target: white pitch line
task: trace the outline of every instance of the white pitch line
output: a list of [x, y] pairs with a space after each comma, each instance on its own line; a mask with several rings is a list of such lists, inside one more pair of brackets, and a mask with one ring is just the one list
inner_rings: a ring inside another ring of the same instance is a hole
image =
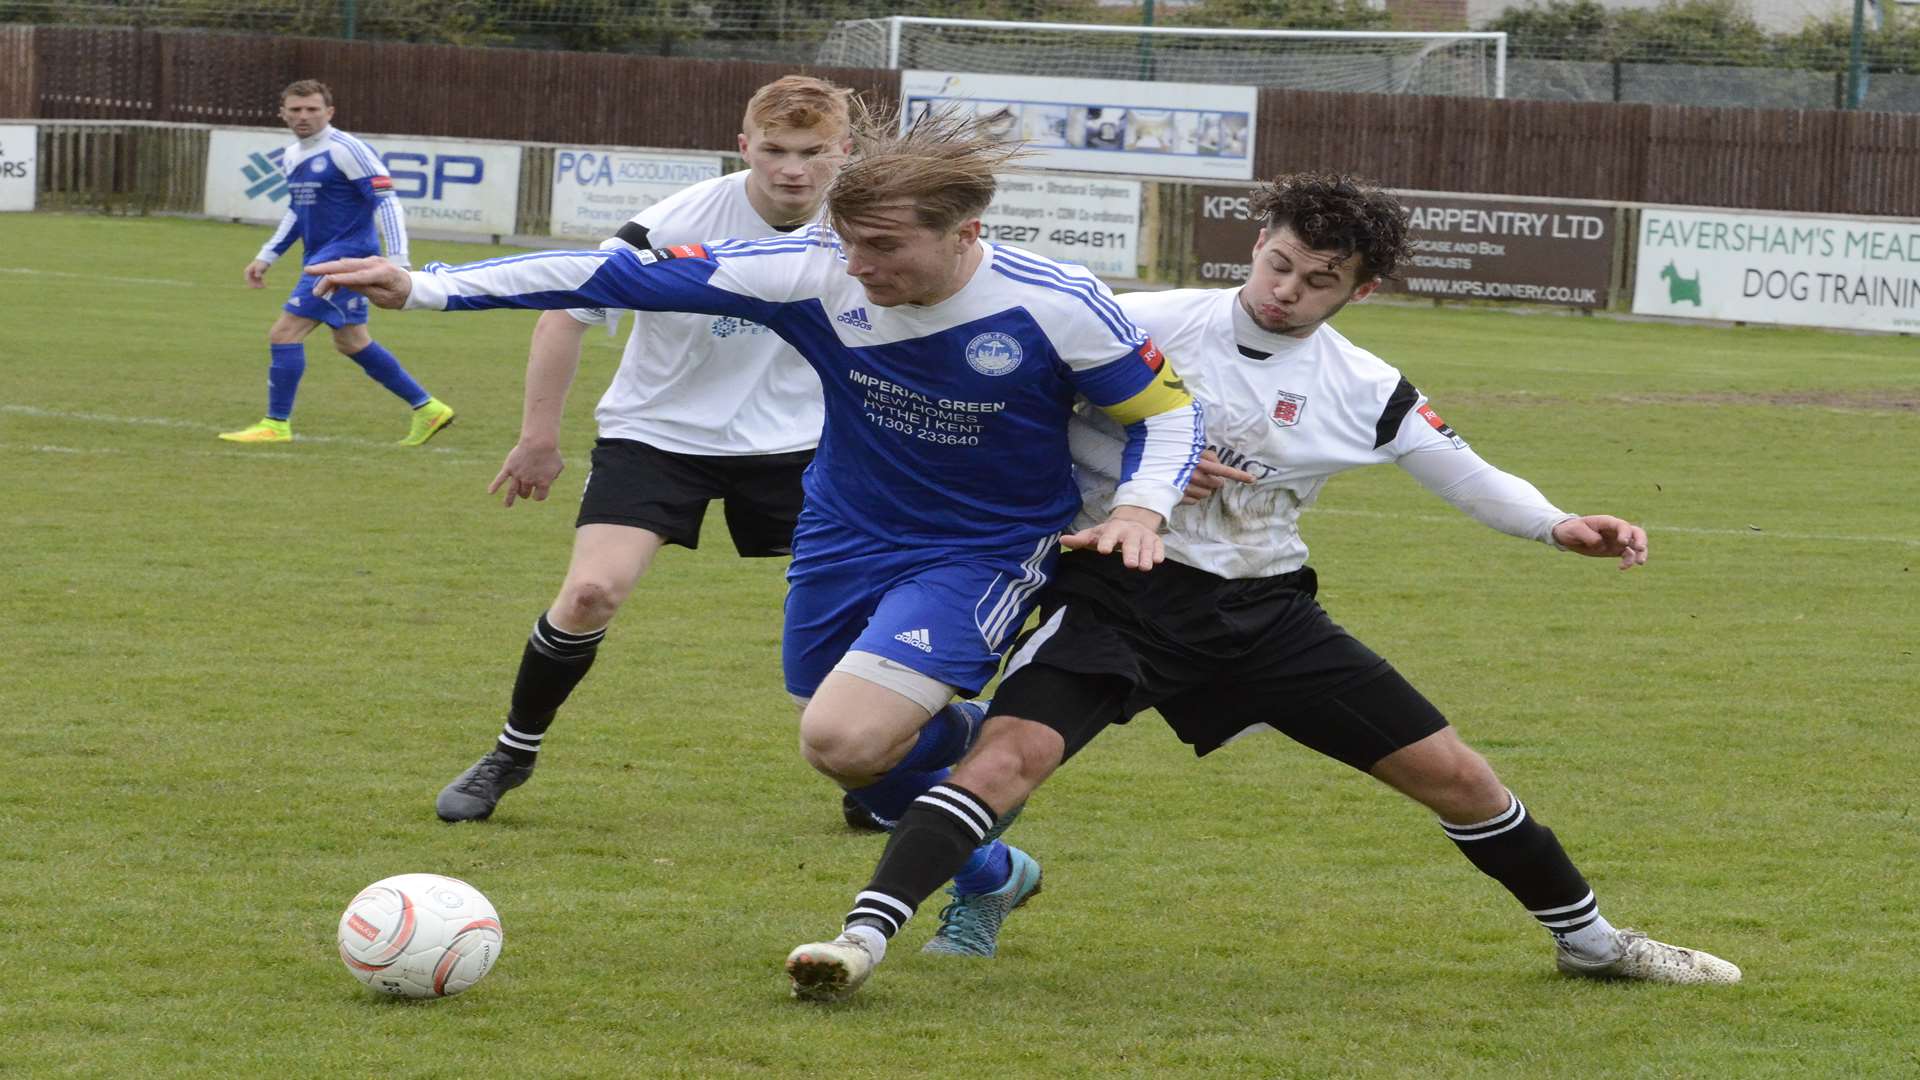
[[203, 287], [201, 283], [172, 279], [103, 275], [20, 267], [0, 266], [0, 273], [53, 277], [138, 285], [157, 285], [173, 287], [194, 288]]
[[[1764, 529], [1735, 529], [1647, 524], [1651, 532], [1673, 532], [1694, 535], [1840, 543], [1877, 543], [1920, 548], [1920, 538], [1886, 535], [1826, 534], [1775, 531]], [[0, 404], [0, 413], [39, 418], [113, 424], [209, 430], [205, 423], [158, 417], [135, 417], [45, 409], [27, 405]], [[1374, 511], [1314, 507], [1307, 513], [1443, 523], [1461, 520], [1461, 516], [1393, 513]], [[350, 437], [298, 435], [295, 443], [319, 443], [370, 449], [391, 450], [394, 444]], [[449, 448], [426, 447], [425, 451], [446, 460], [492, 460], [489, 455]], [[25, 447], [32, 450], [53, 453], [99, 453], [107, 450], [84, 450], [49, 445]], [[210, 449], [193, 453], [232, 459], [233, 454]]]
[[[26, 405], [0, 404], [0, 413], [34, 418], [127, 426], [148, 426], [213, 432], [212, 427], [205, 423], [174, 418], [131, 416], [49, 409]], [[395, 443], [353, 437], [297, 435], [293, 445], [322, 444], [354, 448], [376, 449], [384, 451], [400, 449]], [[474, 461], [491, 460], [490, 455], [447, 447], [406, 448], [416, 453], [423, 452], [451, 461]]]
[[[168, 449], [165, 456], [169, 459], [188, 457], [211, 458], [234, 463], [277, 465], [299, 465], [341, 460], [337, 453], [326, 458], [303, 458], [295, 454], [273, 453], [251, 453], [237, 447], [224, 449]], [[141, 452], [115, 447], [74, 447], [51, 444], [28, 444], [0, 442], [0, 452], [12, 452], [75, 456], [136, 456]], [[445, 454], [430, 460], [437, 465], [463, 466], [475, 459], [470, 456], [464, 457]], [[371, 460], [371, 455], [359, 453], [355, 447], [334, 448], [352, 453], [356, 460]]]
[[[1670, 532], [1694, 535], [1840, 543], [1876, 543], [1920, 548], [1920, 538], [1886, 535], [1825, 534], [1776, 531], [1764, 528], [1728, 529], [1642, 523], [1657, 541], [1657, 534]], [[1374, 511], [1314, 507], [1302, 515], [1321, 514], [1442, 523], [1468, 520], [1462, 514], [1457, 516], [1390, 513]]]

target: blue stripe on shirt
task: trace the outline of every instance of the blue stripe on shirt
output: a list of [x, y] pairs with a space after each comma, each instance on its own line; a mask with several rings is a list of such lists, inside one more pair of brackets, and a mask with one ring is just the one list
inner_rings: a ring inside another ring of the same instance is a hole
[[1146, 339], [1144, 333], [1121, 316], [1117, 318], [1095, 302], [1095, 298], [1086, 287], [1077, 288], [1044, 277], [1018, 270], [997, 258], [993, 261], [995, 271], [1012, 280], [1067, 294], [1081, 300], [1118, 340], [1136, 345], [1143, 343]]
[[437, 262], [430, 264], [426, 269], [441, 267], [463, 270], [485, 268], [538, 259], [567, 258], [587, 256], [605, 259], [613, 257], [614, 251], [584, 250], [580, 251], [562, 251], [542, 252], [501, 257], [452, 267], [445, 263]]
[[369, 176], [378, 175], [384, 172], [384, 166], [373, 153], [370, 146], [357, 138], [336, 130], [330, 140], [345, 147], [361, 166], [368, 170]]
[[780, 237], [751, 240], [722, 240], [706, 246], [713, 255], [737, 256], [790, 253], [803, 251], [823, 245], [804, 237]]
[[[1104, 312], [1123, 325], [1131, 327], [1132, 323], [1114, 299], [1095, 280], [1071, 276], [1060, 266], [1011, 249], [996, 248], [996, 256], [1004, 255], [1007, 263], [1066, 286], [1067, 290], [1081, 295], [1096, 312]], [[1129, 335], [1119, 334], [1124, 340]], [[1138, 340], [1145, 340], [1143, 333]]]

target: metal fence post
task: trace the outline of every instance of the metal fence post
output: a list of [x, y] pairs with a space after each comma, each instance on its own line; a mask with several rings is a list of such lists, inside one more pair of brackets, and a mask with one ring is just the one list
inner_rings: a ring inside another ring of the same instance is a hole
[[1854, 0], [1853, 9], [1845, 109], [1857, 109], [1861, 107], [1865, 92], [1864, 49], [1864, 18], [1865, 0]]

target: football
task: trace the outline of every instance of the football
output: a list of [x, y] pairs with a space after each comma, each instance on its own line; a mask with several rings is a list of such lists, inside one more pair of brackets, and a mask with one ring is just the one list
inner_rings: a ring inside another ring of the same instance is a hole
[[372, 883], [353, 898], [340, 918], [337, 937], [341, 960], [360, 981], [378, 992], [409, 998], [436, 998], [460, 994], [483, 978], [498, 959], [503, 946], [503, 932], [496, 910], [482, 893], [464, 881], [435, 874], [415, 873], [393, 876]]

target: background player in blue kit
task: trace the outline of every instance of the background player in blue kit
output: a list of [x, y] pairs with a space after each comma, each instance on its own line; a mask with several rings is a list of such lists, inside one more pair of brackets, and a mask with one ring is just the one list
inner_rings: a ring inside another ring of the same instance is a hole
[[[1105, 286], [1087, 271], [980, 240], [980, 216], [994, 196], [994, 173], [1014, 152], [957, 121], [932, 119], [902, 136], [869, 136], [828, 192], [830, 228], [816, 228], [788, 237], [653, 249], [528, 255], [411, 275], [377, 260], [346, 260], [308, 268], [385, 306], [457, 309], [600, 306], [738, 315], [770, 328], [809, 360], [821, 379], [827, 413], [794, 543], [782, 647], [787, 689], [800, 706], [803, 756], [884, 818], [895, 818], [963, 753], [975, 730], [974, 716], [947, 703], [983, 687], [1052, 571], [1061, 544], [1115, 555], [1134, 570], [1149, 570], [1162, 556], [1157, 530], [1182, 494], [1202, 446], [1201, 414], [1157, 347], [1123, 315]], [[959, 894], [934, 950], [991, 956], [1001, 918], [1039, 888], [1039, 866], [1026, 854], [987, 838], [954, 878]], [[1062, 538], [1079, 505], [1065, 433], [1079, 396], [1120, 425], [1126, 448], [1110, 517]]]
[[[364, 141], [329, 126], [334, 113], [331, 89], [317, 80], [299, 80], [282, 91], [281, 116], [297, 139], [284, 150], [280, 166], [289, 188], [289, 207], [274, 234], [244, 270], [248, 287], [261, 288], [270, 265], [299, 239], [307, 262], [378, 254], [383, 238], [388, 259], [401, 267], [408, 264], [408, 244], [402, 212], [383, 162]], [[400, 444], [419, 446], [453, 421], [455, 411], [428, 394], [366, 329], [368, 307], [364, 298], [347, 290], [325, 298], [313, 295], [311, 278], [301, 274], [269, 335], [270, 351], [268, 408], [264, 418], [248, 428], [220, 434], [220, 439], [244, 443], [277, 443], [291, 441], [290, 416], [305, 367], [305, 340], [321, 323], [331, 327], [335, 347], [413, 409], [410, 431]]]

